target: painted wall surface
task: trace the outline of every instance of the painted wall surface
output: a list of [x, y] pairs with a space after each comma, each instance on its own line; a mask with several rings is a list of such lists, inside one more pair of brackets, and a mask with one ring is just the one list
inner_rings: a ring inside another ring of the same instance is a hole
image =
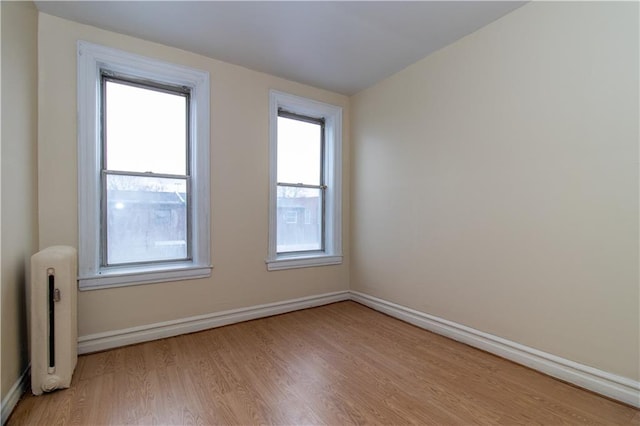
[[1, 46], [2, 122], [0, 155], [1, 159], [1, 270], [0, 275], [2, 296], [1, 339], [1, 398], [4, 399], [8, 392], [26, 368], [28, 363], [28, 349], [26, 287], [29, 278], [30, 256], [37, 251], [37, 170], [36, 165], [37, 127], [37, 11], [32, 2], [1, 2]]
[[[80, 292], [79, 297], [79, 336], [255, 305], [348, 289], [348, 255], [342, 265], [268, 272], [264, 263], [268, 247], [268, 112], [269, 90], [274, 89], [344, 107], [344, 163], [349, 164], [348, 122], [349, 116], [347, 97], [274, 77], [177, 49], [75, 23], [40, 13], [39, 30], [39, 200], [41, 207], [39, 216], [41, 248], [57, 244], [77, 246], [76, 63], [76, 41], [84, 40], [175, 63], [209, 71], [211, 80], [211, 175], [212, 261], [214, 268], [211, 278]], [[346, 166], [343, 171], [344, 187], [344, 235], [348, 237], [349, 178]], [[344, 254], [348, 254], [348, 239], [344, 237]]]
[[359, 291], [613, 373], [638, 380], [640, 376], [640, 330], [638, 169], [639, 71], [638, 3], [533, 2], [409, 67], [352, 98], [352, 189], [351, 289]]

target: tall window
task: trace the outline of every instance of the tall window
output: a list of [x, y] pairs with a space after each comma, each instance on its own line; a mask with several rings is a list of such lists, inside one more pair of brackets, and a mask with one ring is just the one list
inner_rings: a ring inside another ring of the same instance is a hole
[[79, 237], [80, 288], [90, 288], [204, 277], [210, 275], [209, 242], [208, 73], [162, 62], [79, 41], [78, 71]]
[[102, 107], [102, 148], [103, 152], [102, 185], [103, 211], [101, 225], [103, 245], [101, 266], [119, 265], [133, 263], [151, 263], [170, 260], [186, 260], [190, 258], [188, 226], [189, 222], [187, 213], [190, 203], [188, 155], [188, 123], [190, 90], [111, 76], [103, 72], [101, 89]]
[[341, 108], [279, 92], [271, 91], [271, 189], [269, 255], [266, 262], [269, 270], [337, 264], [342, 262], [341, 239]]
[[[280, 108], [278, 115], [277, 154], [277, 250], [278, 254], [289, 253], [324, 252], [324, 238], [325, 192], [326, 188], [323, 169], [324, 159], [324, 119], [299, 115]], [[308, 222], [302, 219], [309, 217]]]

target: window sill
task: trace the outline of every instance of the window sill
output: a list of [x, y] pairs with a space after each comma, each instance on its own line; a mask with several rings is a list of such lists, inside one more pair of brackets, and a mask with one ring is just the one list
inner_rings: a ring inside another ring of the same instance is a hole
[[187, 264], [177, 264], [149, 267], [121, 268], [101, 271], [98, 275], [83, 277], [79, 277], [79, 288], [81, 291], [86, 290], [93, 290], [116, 287], [130, 286], [135, 285], [185, 280], [211, 277], [212, 266], [195, 266], [191, 263]]
[[297, 255], [299, 256], [279, 256], [274, 259], [267, 259], [266, 262], [268, 271], [321, 266], [335, 265], [342, 264], [343, 259], [343, 255], [321, 255], [303, 256]]

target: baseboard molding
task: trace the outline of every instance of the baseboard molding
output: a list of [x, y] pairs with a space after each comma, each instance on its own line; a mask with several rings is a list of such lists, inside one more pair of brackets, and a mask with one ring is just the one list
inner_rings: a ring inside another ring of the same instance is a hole
[[[352, 300], [406, 322], [510, 360], [551, 376], [635, 407], [640, 408], [640, 382], [578, 363], [450, 321], [355, 291], [336, 292], [238, 309], [101, 333], [82, 336], [78, 339], [78, 353], [85, 354], [208, 329], [347, 300]], [[2, 418], [4, 422], [19, 399], [22, 390], [26, 385], [27, 373], [26, 371], [2, 402]]]
[[101, 333], [82, 336], [78, 338], [78, 353], [83, 354], [105, 350], [128, 345], [200, 331], [236, 323], [333, 303], [350, 299], [349, 290], [331, 293], [248, 307], [164, 322]]
[[30, 366], [27, 367], [20, 376], [3, 399], [1, 403], [1, 412], [0, 416], [1, 420], [0, 424], [5, 425], [5, 424], [19, 400], [28, 387], [29, 381]]
[[371, 308], [422, 328], [464, 343], [526, 366], [551, 376], [635, 407], [640, 409], [640, 382], [578, 363], [459, 324], [368, 295], [358, 292], [350, 291], [351, 299]]

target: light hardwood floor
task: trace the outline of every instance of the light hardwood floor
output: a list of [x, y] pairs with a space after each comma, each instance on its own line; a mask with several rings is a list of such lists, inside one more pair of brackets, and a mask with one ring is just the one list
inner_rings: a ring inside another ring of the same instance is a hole
[[353, 302], [343, 302], [325, 306], [79, 357], [71, 388], [38, 397], [28, 394], [20, 401], [7, 425], [192, 424], [268, 424], [287, 425], [310, 424], [538, 424], [640, 424], [640, 411], [574, 387], [508, 361], [407, 324]]

